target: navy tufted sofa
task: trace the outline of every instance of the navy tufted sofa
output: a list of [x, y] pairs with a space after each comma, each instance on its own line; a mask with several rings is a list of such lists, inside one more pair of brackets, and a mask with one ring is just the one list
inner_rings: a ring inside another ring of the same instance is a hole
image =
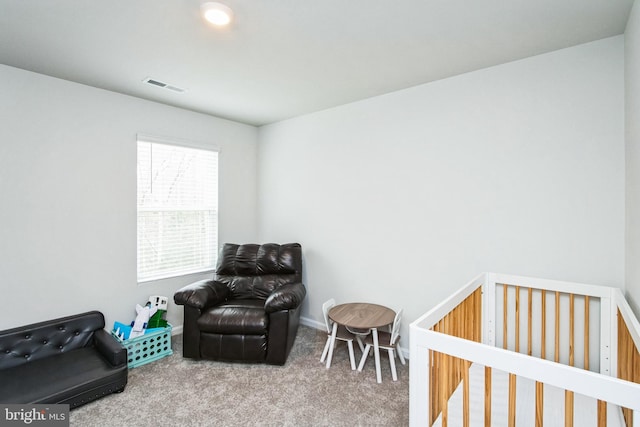
[[104, 330], [105, 322], [103, 314], [97, 311], [85, 313], [24, 326], [8, 330], [0, 331], [0, 403], [38, 403], [69, 404], [72, 409], [108, 394], [124, 390], [128, 378], [127, 351], [120, 343]]

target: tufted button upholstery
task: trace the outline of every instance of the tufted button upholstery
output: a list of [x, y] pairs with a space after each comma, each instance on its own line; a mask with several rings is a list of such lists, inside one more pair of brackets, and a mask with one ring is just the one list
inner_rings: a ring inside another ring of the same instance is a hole
[[126, 349], [104, 330], [104, 317], [101, 312], [93, 311], [50, 321], [41, 322], [12, 329], [0, 331], [0, 403], [61, 403], [70, 404], [72, 408], [106, 394], [123, 389], [127, 382], [128, 373]]
[[[0, 332], [0, 348], [5, 351], [0, 352], [0, 369], [16, 366], [25, 363], [42, 359], [58, 353], [62, 350], [69, 351], [91, 345], [94, 331], [104, 327], [104, 318], [100, 313], [69, 320], [64, 323], [43, 322], [39, 324], [30, 325], [28, 330], [17, 328]], [[72, 329], [73, 333], [67, 332], [67, 325], [73, 325]], [[50, 346], [42, 344], [56, 343]]]

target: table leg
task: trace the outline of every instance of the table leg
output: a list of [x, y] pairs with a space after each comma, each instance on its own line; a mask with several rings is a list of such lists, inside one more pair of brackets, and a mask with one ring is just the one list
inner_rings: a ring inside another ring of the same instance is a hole
[[337, 335], [338, 324], [334, 321], [331, 337], [329, 349], [327, 357], [326, 368], [330, 368], [335, 343], [336, 333]]
[[372, 328], [372, 332], [374, 351], [375, 364], [376, 370], [376, 374], [377, 382], [380, 383], [382, 382], [381, 374], [380, 361], [379, 345], [378, 338], [378, 333], [377, 328]]

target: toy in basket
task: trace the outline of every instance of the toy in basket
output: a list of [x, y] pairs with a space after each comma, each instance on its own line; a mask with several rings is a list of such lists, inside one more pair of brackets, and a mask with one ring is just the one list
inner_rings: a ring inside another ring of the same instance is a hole
[[167, 311], [167, 297], [161, 296], [151, 296], [148, 303], [157, 310], [149, 319], [147, 327], [152, 328], [166, 327], [168, 323], [165, 318]]
[[112, 333], [127, 349], [128, 359], [128, 367], [133, 368], [159, 359], [173, 354], [171, 347], [171, 334], [172, 326], [163, 319], [164, 314], [161, 312], [154, 325], [160, 324], [164, 326], [156, 327], [150, 327], [151, 320], [158, 312], [162, 311], [166, 314], [166, 297], [152, 296], [149, 301], [143, 307], [138, 304], [136, 306], [137, 317], [129, 326], [119, 322], [115, 322]]

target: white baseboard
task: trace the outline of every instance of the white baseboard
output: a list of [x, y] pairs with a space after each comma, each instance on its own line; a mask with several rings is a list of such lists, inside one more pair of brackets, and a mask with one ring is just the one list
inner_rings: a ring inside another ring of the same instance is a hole
[[301, 316], [300, 319], [300, 323], [303, 325], [316, 329], [323, 330], [325, 329], [325, 325], [323, 322], [319, 322], [315, 320], [311, 319]]
[[[300, 319], [300, 323], [305, 326], [306, 326], [320, 330], [325, 330], [325, 326], [324, 322], [319, 322], [313, 319], [308, 318], [301, 316]], [[405, 358], [405, 359], [409, 359], [409, 351], [403, 347], [399, 347], [399, 352], [400, 350]]]
[[172, 330], [171, 335], [173, 336], [178, 335], [183, 333], [183, 325], [179, 325], [179, 326], [172, 327]]

